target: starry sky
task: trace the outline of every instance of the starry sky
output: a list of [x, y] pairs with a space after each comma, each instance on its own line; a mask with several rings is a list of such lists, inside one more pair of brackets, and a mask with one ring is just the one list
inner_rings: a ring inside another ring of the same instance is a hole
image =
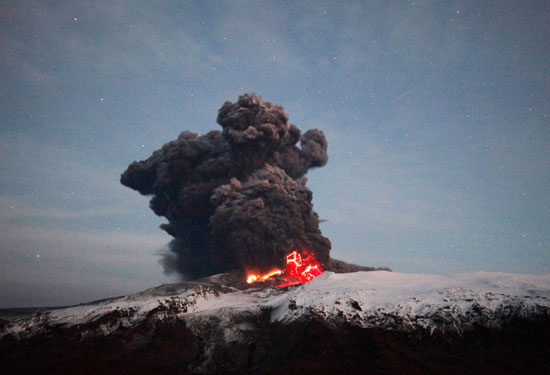
[[329, 161], [326, 167], [310, 171], [308, 184], [314, 195], [314, 208], [325, 221], [320, 228], [332, 241], [332, 257], [364, 265], [391, 267], [395, 272], [444, 274], [483, 271], [542, 274], [550, 271], [550, 2], [543, 0], [461, 1], [140, 1], [134, 0], [84, 1], [4, 0], [0, 4], [0, 307], [62, 305], [125, 294], [176, 280], [164, 274], [158, 258], [171, 238], [157, 227], [164, 221], [148, 209], [148, 199], [119, 184], [119, 177], [131, 161], [143, 159], [185, 129], [200, 133], [222, 128], [214, 122], [220, 105], [246, 92], [256, 92], [265, 99], [283, 105], [293, 123], [302, 129], [322, 128], [329, 142]]

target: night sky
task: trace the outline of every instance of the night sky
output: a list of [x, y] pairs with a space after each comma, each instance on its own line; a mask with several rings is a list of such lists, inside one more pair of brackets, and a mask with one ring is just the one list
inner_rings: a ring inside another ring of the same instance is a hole
[[119, 184], [119, 177], [131, 161], [143, 159], [184, 130], [201, 133], [222, 128], [214, 122], [221, 104], [251, 91], [284, 107], [293, 123], [302, 129], [322, 128], [328, 140], [329, 163], [308, 173], [308, 184], [314, 195], [314, 208], [325, 221], [320, 228], [332, 242], [332, 257], [368, 266], [390, 266], [395, 272], [440, 274], [485, 271], [541, 274], [550, 270], [550, 1], [537, 1], [152, 1], [46, 1], [4, 0], [0, 4], [0, 307], [71, 304], [138, 291], [177, 279], [164, 273], [158, 259], [171, 238], [157, 226], [165, 221], [149, 211], [147, 198]]

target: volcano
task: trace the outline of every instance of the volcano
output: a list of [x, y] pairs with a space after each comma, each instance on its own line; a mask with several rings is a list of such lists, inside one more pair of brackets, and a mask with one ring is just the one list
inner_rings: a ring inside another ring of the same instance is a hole
[[168, 246], [169, 252], [162, 254], [165, 272], [179, 274], [183, 280], [188, 280], [238, 270], [252, 269], [262, 275], [284, 268], [285, 258], [294, 250], [314, 256], [319, 269], [303, 277], [309, 279], [320, 274], [321, 269], [339, 272], [367, 271], [375, 269], [345, 263], [330, 257], [331, 242], [321, 233], [318, 214], [313, 210], [313, 193], [307, 186], [307, 173], [312, 169], [322, 167], [328, 162], [328, 142], [320, 129], [310, 129], [303, 133], [297, 126], [289, 122], [289, 116], [280, 105], [264, 100], [257, 94], [249, 93], [240, 96], [236, 102], [227, 101], [220, 107], [216, 120], [223, 130], [214, 130], [202, 135], [183, 130], [177, 139], [165, 144], [147, 159], [131, 163], [121, 176], [121, 183], [145, 196], [150, 196], [150, 207], [155, 214], [169, 220], [160, 227], [174, 238]]
[[472, 374], [549, 374], [550, 336], [550, 275], [518, 275], [499, 273], [475, 273], [445, 276], [405, 274], [383, 271], [340, 274], [327, 271], [306, 283], [280, 287], [267, 283], [247, 283], [240, 274], [221, 274], [198, 280], [160, 286], [135, 294], [63, 308], [45, 308], [27, 311], [0, 309], [0, 373], [5, 374], [42, 373], [169, 374], [313, 374], [336, 373], [359, 374]]

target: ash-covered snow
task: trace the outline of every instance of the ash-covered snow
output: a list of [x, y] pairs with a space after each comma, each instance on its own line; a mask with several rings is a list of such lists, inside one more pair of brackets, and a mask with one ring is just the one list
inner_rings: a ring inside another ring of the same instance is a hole
[[225, 341], [239, 341], [255, 328], [253, 316], [267, 315], [270, 323], [286, 324], [314, 314], [334, 323], [345, 322], [362, 327], [381, 327], [404, 330], [423, 329], [452, 329], [459, 333], [473, 324], [494, 328], [514, 318], [550, 317], [550, 275], [524, 275], [482, 272], [454, 275], [429, 275], [374, 271], [343, 274], [326, 272], [307, 284], [282, 288], [278, 287], [238, 289], [224, 284], [224, 276], [220, 275], [194, 282], [165, 285], [128, 296], [60, 309], [42, 310], [30, 316], [23, 316], [9, 320], [0, 331], [0, 338], [9, 335], [20, 339], [47, 332], [54, 328], [68, 328], [98, 322], [81, 335], [106, 335], [122, 327], [136, 326], [153, 313], [158, 321], [169, 317], [184, 320], [191, 331], [203, 333], [215, 325], [218, 338]]

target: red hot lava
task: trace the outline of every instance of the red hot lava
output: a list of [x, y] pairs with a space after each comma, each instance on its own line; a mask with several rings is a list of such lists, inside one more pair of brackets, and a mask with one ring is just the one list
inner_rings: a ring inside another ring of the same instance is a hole
[[277, 276], [278, 278], [282, 280], [282, 283], [277, 285], [279, 287], [305, 283], [310, 281], [321, 274], [323, 270], [313, 254], [305, 249], [301, 254], [297, 250], [293, 250], [290, 254], [286, 256], [286, 266], [285, 270], [275, 269], [268, 273], [262, 275], [254, 274], [249, 274], [247, 277], [247, 283], [251, 284], [257, 282], [262, 282]]

